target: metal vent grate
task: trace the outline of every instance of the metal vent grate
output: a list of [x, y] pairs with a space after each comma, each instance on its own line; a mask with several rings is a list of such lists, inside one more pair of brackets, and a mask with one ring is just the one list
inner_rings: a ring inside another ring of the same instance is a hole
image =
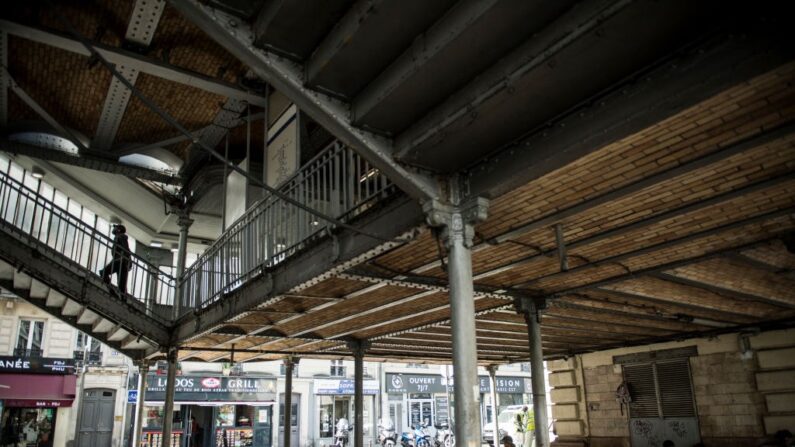
[[629, 405], [630, 411], [631, 418], [642, 418], [659, 417], [659, 411], [653, 366], [650, 362], [645, 364], [627, 365], [624, 366], [624, 375], [625, 381], [629, 384], [632, 400]]
[[660, 362], [656, 364], [657, 372], [657, 376], [664, 379], [659, 381], [659, 387], [662, 412], [664, 418], [685, 417], [692, 417], [696, 416], [693, 399], [693, 392], [690, 377], [689, 364], [687, 358], [668, 362]]

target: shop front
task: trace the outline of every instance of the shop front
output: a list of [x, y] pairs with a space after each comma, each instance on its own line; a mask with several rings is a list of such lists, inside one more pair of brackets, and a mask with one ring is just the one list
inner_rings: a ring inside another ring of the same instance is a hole
[[[496, 376], [496, 385], [498, 397], [498, 407], [496, 413], [498, 416], [501, 410], [511, 405], [531, 404], [531, 400], [532, 391], [531, 380], [529, 377], [507, 376]], [[479, 381], [481, 397], [481, 407], [482, 423], [484, 424], [492, 421], [495, 413], [493, 410], [494, 406], [491, 397], [490, 377], [486, 376], [479, 376]]]
[[65, 440], [55, 439], [56, 424], [68, 424], [68, 418], [65, 413], [71, 407], [76, 395], [76, 380], [74, 362], [70, 359], [31, 357], [0, 356], [0, 445], [23, 445], [27, 447], [48, 447], [62, 444]]
[[[451, 378], [449, 385], [443, 375], [425, 374], [386, 373], [387, 406], [384, 412], [391, 418], [399, 431], [407, 431], [413, 426], [419, 423], [438, 425], [447, 423], [452, 405], [449, 400], [453, 397], [454, 382]], [[499, 396], [499, 410], [509, 405], [527, 403], [531, 389], [529, 377], [497, 376], [497, 392]], [[485, 421], [491, 420], [492, 409], [490, 380], [488, 376], [479, 376], [479, 383], [481, 398], [481, 413]]]
[[[179, 440], [177, 445], [184, 447], [232, 447], [257, 446], [270, 447], [272, 438], [273, 408], [276, 396], [276, 379], [256, 377], [194, 376], [177, 376], [173, 419], [173, 438]], [[163, 408], [167, 377], [162, 375], [148, 375], [141, 447], [159, 446], [164, 416]]]
[[[334, 432], [337, 422], [343, 417], [353, 424], [355, 407], [354, 403], [355, 383], [353, 379], [315, 379], [314, 384], [314, 393], [317, 399], [318, 416], [316, 420], [318, 421], [317, 431], [315, 435], [321, 445], [334, 445]], [[363, 425], [364, 444], [369, 445], [377, 443], [376, 437], [375, 418], [375, 400], [379, 392], [379, 384], [377, 380], [365, 380], [363, 384], [364, 397], [363, 413], [364, 427]], [[349, 439], [353, 447], [353, 434], [351, 431]]]
[[[399, 432], [407, 431], [413, 426], [420, 423], [439, 425], [447, 422], [449, 416], [448, 393], [447, 381], [442, 375], [386, 373], [386, 389], [388, 396], [388, 414]], [[451, 396], [453, 390], [452, 385], [448, 388]]]

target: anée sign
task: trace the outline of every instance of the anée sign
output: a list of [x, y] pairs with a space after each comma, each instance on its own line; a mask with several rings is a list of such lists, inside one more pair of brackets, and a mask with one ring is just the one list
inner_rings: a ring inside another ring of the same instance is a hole
[[61, 358], [33, 357], [0, 356], [0, 372], [32, 373], [45, 374], [73, 374], [75, 370], [74, 360]]

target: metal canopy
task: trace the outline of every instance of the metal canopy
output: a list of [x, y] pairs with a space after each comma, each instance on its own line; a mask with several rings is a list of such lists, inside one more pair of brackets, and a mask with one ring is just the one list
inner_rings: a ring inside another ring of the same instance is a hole
[[[795, 211], [795, 107], [795, 56], [789, 6], [768, 2], [741, 6], [719, 2], [599, 0], [548, 2], [437, 1], [427, 5], [396, 0], [322, 2], [310, 9], [305, 2], [171, 1], [164, 14], [166, 28], [171, 7], [337, 137], [353, 148], [409, 196], [379, 203], [352, 224], [400, 239], [385, 244], [341, 229], [329, 231], [274, 268], [262, 268], [249, 282], [228, 288], [217, 302], [184, 316], [174, 327], [172, 342], [184, 347], [183, 358], [222, 362], [234, 343], [236, 361], [261, 361], [287, 356], [349, 356], [351, 339], [372, 341], [367, 357], [447, 362], [452, 352], [447, 254], [435, 231], [427, 227], [417, 202], [444, 197], [436, 181], [456, 173], [466, 195], [490, 197], [489, 219], [477, 225], [472, 258], [475, 289], [477, 356], [481, 363], [526, 361], [530, 355], [525, 318], [516, 312], [517, 300], [545, 300], [540, 327], [544, 357], [557, 358], [583, 352], [755, 328], [795, 325]], [[189, 144], [169, 133], [138, 145]], [[215, 108], [191, 128], [210, 125], [219, 110]], [[216, 90], [225, 102], [241, 98]], [[102, 47], [109, 58], [123, 50]], [[161, 95], [171, 112], [183, 112]]]

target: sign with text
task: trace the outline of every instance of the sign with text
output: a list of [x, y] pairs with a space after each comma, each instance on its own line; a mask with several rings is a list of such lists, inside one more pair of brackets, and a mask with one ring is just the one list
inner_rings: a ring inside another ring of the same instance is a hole
[[[315, 394], [330, 395], [351, 395], [355, 394], [355, 381], [351, 379], [315, 379]], [[379, 384], [377, 380], [365, 380], [363, 384], [363, 393], [367, 395], [375, 395], [379, 393]]]
[[[497, 393], [502, 394], [517, 394], [532, 393], [531, 382], [529, 378], [523, 377], [513, 377], [497, 376], [495, 379], [496, 383]], [[479, 376], [480, 388], [481, 393], [491, 393], [490, 378], [487, 376]]]
[[[261, 402], [274, 401], [276, 396], [276, 379], [270, 378], [252, 378], [213, 376], [209, 377], [203, 376], [178, 376], [176, 380], [175, 395], [175, 401], [245, 401]], [[165, 395], [167, 376], [149, 375], [147, 381], [145, 401], [164, 401]]]
[[[387, 373], [386, 376], [386, 387], [388, 393], [429, 393], [433, 394], [446, 392], [446, 381], [444, 377], [439, 375]], [[530, 377], [523, 377], [496, 376], [497, 392], [501, 394], [517, 394], [532, 393]], [[491, 393], [490, 381], [489, 376], [479, 376], [479, 383], [480, 393]], [[454, 387], [454, 380], [451, 379], [450, 384], [451, 392]]]
[[47, 374], [75, 374], [75, 365], [73, 359], [37, 357], [0, 356], [0, 372], [34, 373]]
[[446, 390], [443, 377], [439, 375], [413, 374], [402, 374], [390, 373], [386, 375], [386, 387], [388, 393], [444, 393]]
[[278, 187], [293, 175], [298, 168], [299, 162], [298, 131], [299, 133], [297, 108], [293, 105], [286, 110], [282, 115], [268, 130], [268, 141], [266, 153], [266, 183], [272, 187]]

